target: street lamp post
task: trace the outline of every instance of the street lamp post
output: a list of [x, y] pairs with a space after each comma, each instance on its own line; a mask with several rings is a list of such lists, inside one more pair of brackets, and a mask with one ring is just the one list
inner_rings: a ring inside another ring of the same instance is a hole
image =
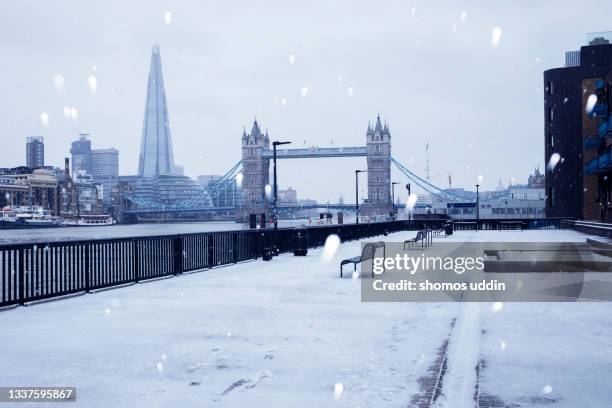
[[393, 182], [391, 183], [392, 189], [392, 207], [394, 218], [396, 215], [396, 208], [394, 192], [394, 186], [397, 184], [401, 184], [398, 182]]
[[478, 231], [479, 223], [479, 184], [474, 185], [476, 186], [476, 231]]
[[273, 141], [273, 171], [274, 193], [273, 207], [274, 229], [276, 230], [278, 226], [277, 209], [277, 163], [276, 165], [277, 157], [277, 146], [282, 145], [288, 144], [292, 143], [288, 141], [284, 142], [277, 141]]
[[[406, 186], [408, 197], [410, 197], [411, 191], [411, 187], [410, 183], [407, 183]], [[409, 207], [408, 209], [408, 198], [406, 203], [408, 211], [408, 220], [410, 223], [411, 219], [411, 211]]]
[[359, 224], [359, 207], [358, 188], [358, 177], [359, 173], [367, 172], [367, 170], [355, 170], [355, 191], [356, 211], [356, 223]]

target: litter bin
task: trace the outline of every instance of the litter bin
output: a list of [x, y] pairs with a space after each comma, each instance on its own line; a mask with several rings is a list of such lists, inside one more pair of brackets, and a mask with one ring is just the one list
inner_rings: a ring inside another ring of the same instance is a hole
[[453, 233], [453, 223], [449, 222], [450, 223], [446, 223], [444, 226], [445, 235], [452, 235]]
[[305, 228], [296, 228], [293, 243], [293, 254], [296, 256], [306, 256], [308, 251], [308, 239], [307, 232]]
[[261, 248], [262, 260], [269, 261], [273, 258], [274, 254], [274, 250], [272, 241], [272, 237], [270, 232], [262, 232], [260, 242]]

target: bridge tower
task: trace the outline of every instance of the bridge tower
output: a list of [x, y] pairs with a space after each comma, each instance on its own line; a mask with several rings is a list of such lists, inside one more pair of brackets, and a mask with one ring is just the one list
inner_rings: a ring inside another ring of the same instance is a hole
[[248, 222], [249, 214], [255, 214], [268, 213], [269, 203], [265, 196], [265, 187], [269, 182], [269, 159], [263, 156], [264, 150], [268, 150], [270, 144], [267, 131], [262, 133], [256, 119], [249, 135], [243, 130], [242, 141], [242, 158], [243, 176], [242, 185], [244, 202], [241, 210], [237, 212], [237, 217], [238, 221]]
[[390, 174], [391, 158], [391, 135], [387, 124], [382, 125], [379, 114], [373, 129], [369, 124], [366, 134], [368, 182], [368, 196], [367, 201], [363, 206], [362, 215], [380, 215], [387, 214], [392, 211], [393, 206], [391, 196]]

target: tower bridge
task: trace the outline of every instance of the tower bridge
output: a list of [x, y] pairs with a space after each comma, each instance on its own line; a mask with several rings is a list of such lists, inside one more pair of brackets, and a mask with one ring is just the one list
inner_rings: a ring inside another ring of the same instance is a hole
[[[360, 209], [360, 213], [365, 215], [384, 214], [392, 211], [391, 187], [390, 180], [391, 150], [391, 137], [388, 125], [382, 125], [379, 115], [373, 127], [369, 124], [365, 136], [365, 146], [339, 147], [318, 147], [287, 149], [277, 149], [276, 159], [367, 157], [368, 200]], [[270, 184], [269, 179], [270, 161], [273, 157], [273, 152], [270, 148], [270, 139], [267, 132], [262, 132], [256, 119], [250, 133], [243, 131], [242, 139], [243, 191], [243, 206], [237, 213], [237, 220], [246, 221], [250, 214], [268, 214], [270, 203], [265, 194], [265, 186]]]

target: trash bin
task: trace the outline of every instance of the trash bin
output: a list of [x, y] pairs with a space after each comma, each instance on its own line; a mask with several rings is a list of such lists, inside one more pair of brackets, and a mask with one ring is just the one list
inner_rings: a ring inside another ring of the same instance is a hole
[[453, 233], [453, 223], [449, 222], [450, 223], [446, 223], [444, 226], [445, 235], [452, 235]]
[[274, 251], [271, 232], [267, 231], [261, 233], [261, 237], [260, 242], [261, 247], [262, 260], [267, 261], [271, 261], [274, 255]]
[[274, 255], [274, 253], [273, 248], [269, 247], [264, 247], [263, 249], [262, 260], [265, 261], [271, 261]]
[[306, 228], [296, 228], [293, 243], [293, 254], [296, 256], [306, 256], [308, 251], [308, 239], [307, 232]]

